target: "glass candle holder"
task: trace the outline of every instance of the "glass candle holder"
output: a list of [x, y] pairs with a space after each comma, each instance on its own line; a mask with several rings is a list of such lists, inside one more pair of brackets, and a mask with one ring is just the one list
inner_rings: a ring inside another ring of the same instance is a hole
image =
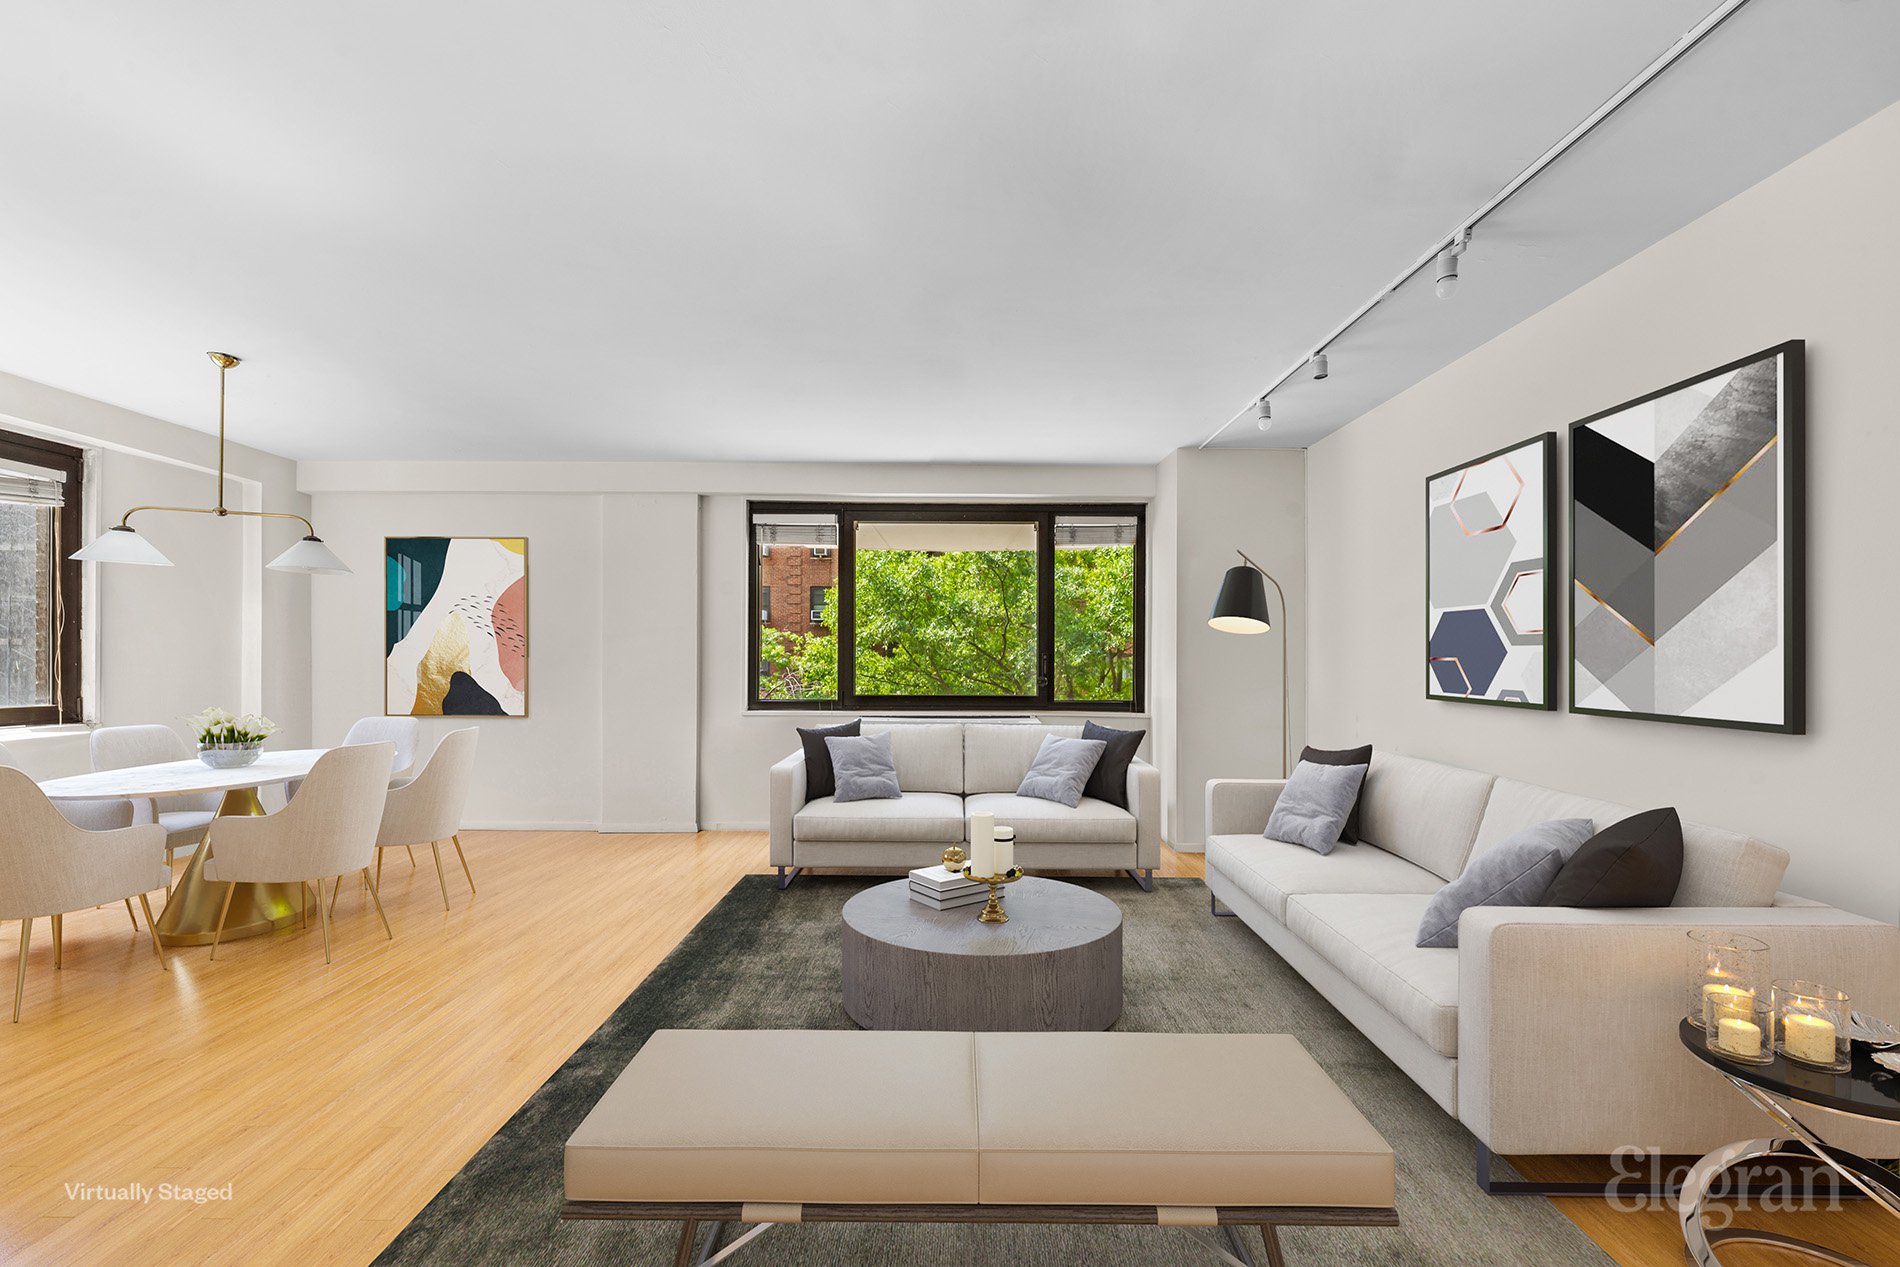
[[1851, 1067], [1851, 1004], [1848, 994], [1819, 983], [1795, 980], [1773, 982], [1772, 1000], [1777, 1052], [1789, 1060], [1805, 1066], [1836, 1072], [1847, 1072]]
[[1706, 1048], [1726, 1061], [1766, 1066], [1774, 1061], [1773, 1030], [1773, 1012], [1768, 997], [1758, 994], [1740, 995], [1723, 992], [1713, 992], [1705, 996], [1703, 1022]]
[[1704, 999], [1711, 996], [1728, 1006], [1752, 1011], [1753, 1003], [1769, 999], [1769, 948], [1764, 942], [1748, 935], [1721, 930], [1699, 929], [1688, 932], [1688, 985], [1685, 1003], [1685, 1017], [1706, 1029]]

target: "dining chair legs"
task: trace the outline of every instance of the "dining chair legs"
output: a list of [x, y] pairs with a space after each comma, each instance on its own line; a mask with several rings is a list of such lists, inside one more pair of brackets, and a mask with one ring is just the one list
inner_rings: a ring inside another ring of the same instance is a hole
[[379, 846], [375, 851], [375, 882], [372, 886], [372, 888], [379, 886], [382, 863], [383, 849]]
[[407, 852], [413, 868], [416, 866], [416, 860], [413, 851], [413, 846], [409, 845], [404, 845]]
[[53, 943], [54, 947], [54, 964], [55, 970], [61, 970], [63, 966], [63, 915], [54, 913], [51, 917]]
[[476, 888], [468, 863], [459, 841], [459, 835], [452, 835], [451, 840], [471, 888], [471, 896], [475, 896]]
[[450, 910], [450, 904], [447, 892], [445, 875], [440, 857], [439, 842], [431, 842], [430, 846], [434, 855], [438, 878], [445, 910]]
[[369, 868], [365, 867], [362, 872], [363, 878], [384, 928], [388, 939], [393, 941], [393, 933], [381, 904], [376, 884], [371, 882]]
[[235, 893], [236, 882], [227, 882], [226, 892], [222, 903], [209, 958], [215, 961], [215, 956], [233, 897]]
[[125, 899], [125, 907], [135, 933], [138, 929], [138, 923], [129, 898]]
[[158, 936], [148, 899], [145, 894], [139, 894], [139, 900], [140, 906], [144, 913], [153, 948], [163, 970], [169, 972], [169, 964]]
[[324, 902], [321, 884], [321, 879], [317, 879], [316, 885], [318, 912], [323, 938], [326, 965], [332, 962], [331, 951], [331, 934], [328, 910]]
[[30, 942], [32, 919], [22, 919], [16, 978], [16, 990], [13, 1014], [13, 1023], [19, 1023], [21, 1015], [24, 987]]

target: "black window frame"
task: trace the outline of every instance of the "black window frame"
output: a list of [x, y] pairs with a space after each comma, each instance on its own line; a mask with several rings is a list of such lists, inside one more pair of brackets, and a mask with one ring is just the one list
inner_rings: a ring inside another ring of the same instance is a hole
[[0, 706], [0, 727], [76, 724], [84, 721], [83, 680], [83, 564], [70, 556], [83, 546], [84, 450], [43, 438], [9, 431], [0, 431], [0, 456], [65, 473], [63, 502], [56, 516], [55, 550], [58, 558], [54, 569], [56, 658], [58, 670], [54, 703], [46, 705]]
[[[1108, 714], [1145, 712], [1146, 675], [1147, 547], [1145, 505], [1140, 503], [926, 503], [747, 501], [746, 524], [750, 602], [746, 697], [751, 709], [763, 711], [847, 712], [921, 712], [1034, 711]], [[927, 696], [859, 695], [855, 690], [855, 520], [860, 517], [892, 521], [943, 522], [1027, 522], [1037, 525], [1037, 692], [1032, 696]], [[1054, 699], [1056, 519], [1070, 516], [1131, 517], [1135, 524], [1134, 561], [1134, 674], [1132, 699], [1125, 701], [1067, 701]], [[756, 518], [782, 514], [835, 514], [839, 539], [836, 548], [838, 605], [838, 697], [834, 699], [779, 700], [760, 697], [760, 552], [752, 531]]]

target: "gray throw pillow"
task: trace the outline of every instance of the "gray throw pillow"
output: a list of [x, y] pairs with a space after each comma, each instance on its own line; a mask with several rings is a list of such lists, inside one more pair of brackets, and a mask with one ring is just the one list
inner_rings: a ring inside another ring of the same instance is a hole
[[1105, 741], [1078, 739], [1047, 735], [1042, 741], [1036, 756], [1019, 787], [1017, 795], [1052, 801], [1072, 808], [1078, 806], [1085, 785], [1107, 747]]
[[1565, 863], [1596, 831], [1590, 819], [1563, 819], [1543, 822], [1511, 834], [1473, 861], [1461, 875], [1432, 897], [1420, 926], [1416, 943], [1420, 947], [1457, 947], [1458, 922], [1463, 910], [1479, 906], [1538, 906]]
[[1353, 808], [1368, 767], [1364, 765], [1332, 765], [1301, 761], [1297, 764], [1274, 805], [1264, 833], [1265, 837], [1307, 847], [1322, 855], [1330, 854], [1340, 841], [1343, 828]]
[[825, 741], [833, 765], [836, 788], [833, 799], [838, 803], [875, 799], [893, 799], [902, 797], [902, 793], [895, 768], [890, 733], [882, 733], [859, 737], [828, 736]]

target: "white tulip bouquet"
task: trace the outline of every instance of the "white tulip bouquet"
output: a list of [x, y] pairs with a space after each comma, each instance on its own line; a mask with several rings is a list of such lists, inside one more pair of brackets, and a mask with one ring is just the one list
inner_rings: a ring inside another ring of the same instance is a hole
[[201, 746], [226, 746], [260, 744], [279, 729], [269, 718], [256, 714], [236, 715], [222, 708], [210, 707], [186, 719]]

